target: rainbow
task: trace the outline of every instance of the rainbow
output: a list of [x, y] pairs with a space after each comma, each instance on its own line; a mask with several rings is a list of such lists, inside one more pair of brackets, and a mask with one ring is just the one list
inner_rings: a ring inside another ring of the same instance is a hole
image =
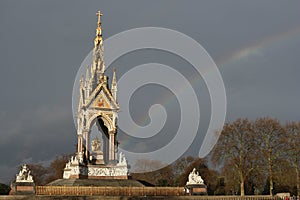
[[293, 41], [295, 38], [300, 36], [300, 27], [296, 27], [289, 30], [272, 35], [268, 37], [255, 42], [255, 43], [240, 49], [234, 52], [232, 52], [223, 57], [218, 63], [219, 67], [229, 66], [236, 62], [241, 61], [248, 58], [252, 56], [261, 55], [262, 55], [263, 51], [265, 51], [269, 49], [281, 47], [288, 43]]
[[[254, 56], [262, 56], [264, 51], [266, 51], [270, 49], [281, 48], [285, 45], [289, 44], [289, 43], [294, 41], [296, 38], [300, 36], [300, 27], [295, 27], [286, 31], [275, 34], [257, 41], [254, 43], [245, 47], [229, 53], [218, 60], [218, 67], [220, 68], [233, 66], [235, 64], [241, 62]], [[161, 97], [162, 99], [161, 104], [164, 105], [172, 103], [174, 96], [170, 94]], [[189, 81], [192, 86], [199, 84], [200, 78], [198, 74], [194, 74]], [[120, 147], [126, 149], [126, 147], [132, 145], [131, 143], [130, 136], [126, 136], [127, 138], [121, 142]], [[146, 124], [148, 117], [147, 115], [142, 115], [140, 121], [142, 124]], [[180, 91], [186, 89], [182, 84], [177, 86], [180, 87]], [[210, 70], [207, 70], [206, 73], [210, 73]]]

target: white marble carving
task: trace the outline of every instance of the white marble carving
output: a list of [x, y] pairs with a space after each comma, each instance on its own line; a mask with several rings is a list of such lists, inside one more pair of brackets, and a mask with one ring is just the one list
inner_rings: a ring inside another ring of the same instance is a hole
[[63, 179], [69, 179], [71, 174], [70, 171], [70, 170], [65, 169], [63, 175]]
[[128, 174], [128, 170], [127, 166], [113, 166], [111, 167], [89, 167], [88, 170], [88, 176], [96, 177], [107, 176], [112, 176], [110, 177], [119, 176], [127, 176]]
[[127, 165], [126, 166], [115, 168], [114, 175], [115, 176], [125, 176], [129, 174], [129, 171]]
[[65, 179], [69, 179], [71, 175], [76, 175], [80, 174], [83, 175], [87, 175], [87, 170], [85, 166], [84, 167], [83, 153], [81, 152], [79, 152], [78, 155], [74, 156], [72, 156], [70, 160], [67, 162], [64, 170], [63, 177]]
[[[78, 160], [79, 164], [83, 164], [84, 159], [83, 158], [83, 154], [84, 153], [80, 152], [78, 154]], [[76, 157], [75, 156], [75, 158], [76, 158]]]
[[114, 166], [93, 165], [86, 165], [82, 163], [81, 164], [81, 160], [80, 156], [82, 155], [73, 156], [69, 162], [66, 165], [63, 176], [64, 179], [68, 179], [71, 177], [75, 177], [79, 175], [86, 175], [90, 177], [102, 177], [109, 176], [113, 177], [118, 176], [128, 176], [129, 173], [127, 161], [123, 153], [120, 153], [120, 158], [118, 163]]
[[125, 157], [124, 153], [120, 152], [119, 157], [119, 163], [118, 161], [117, 166], [127, 166], [127, 161]]
[[110, 173], [108, 168], [89, 168], [88, 171], [88, 175], [91, 176], [110, 176]]
[[198, 172], [197, 173], [195, 167], [192, 172], [189, 174], [187, 183], [185, 184], [188, 185], [203, 184], [204, 184], [204, 182], [202, 178], [201, 177]]
[[19, 174], [16, 175], [16, 182], [33, 182], [33, 178], [29, 169], [26, 165], [25, 163], [22, 167], [22, 168], [19, 173]]

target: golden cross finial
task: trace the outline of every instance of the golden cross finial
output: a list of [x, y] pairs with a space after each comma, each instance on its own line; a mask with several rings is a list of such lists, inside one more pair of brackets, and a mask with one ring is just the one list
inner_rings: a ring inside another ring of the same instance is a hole
[[96, 14], [98, 17], [98, 24], [100, 24], [101, 23], [100, 18], [103, 14], [100, 12], [100, 9]]

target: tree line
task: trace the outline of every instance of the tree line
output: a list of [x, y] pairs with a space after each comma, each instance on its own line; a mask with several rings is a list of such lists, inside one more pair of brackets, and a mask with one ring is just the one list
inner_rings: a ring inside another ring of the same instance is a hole
[[[172, 164], [152, 172], [151, 168], [157, 169], [157, 166], [164, 165], [160, 161], [152, 160], [137, 160], [134, 167], [151, 171], [147, 173], [131, 173], [132, 179], [141, 180], [148, 184], [158, 186], [184, 186], [187, 181], [189, 173], [195, 168], [203, 178], [208, 189], [208, 194], [212, 195], [241, 194], [239, 195], [262, 194], [274, 194], [280, 192], [289, 192], [296, 195], [300, 195], [300, 183], [299, 179], [300, 163], [300, 122], [290, 122], [282, 125], [277, 119], [267, 118], [261, 118], [251, 121], [247, 119], [238, 119], [233, 122], [225, 124], [222, 130], [218, 132], [219, 140], [210, 154], [205, 159], [195, 158], [190, 156], [181, 158]], [[56, 179], [62, 178], [64, 168], [71, 155], [63, 155], [55, 158], [48, 168], [40, 164], [28, 164], [37, 185], [44, 185]]]
[[[258, 194], [271, 195], [281, 192], [287, 192], [300, 196], [300, 122], [291, 122], [283, 124], [277, 119], [269, 118], [259, 118], [255, 120], [238, 119], [233, 122], [225, 124], [222, 130], [216, 133], [219, 138], [217, 143], [211, 153], [204, 159], [189, 157], [179, 159], [174, 163], [157, 171], [146, 173], [133, 174], [133, 177], [146, 180], [158, 186], [184, 186], [192, 169], [196, 168], [201, 175], [208, 187], [208, 194], [215, 195], [234, 195], [238, 194], [242, 196]], [[157, 161], [153, 161], [141, 160], [137, 167], [148, 166], [155, 166], [160, 163]]]
[[225, 178], [226, 186], [225, 192], [240, 193], [241, 195], [250, 194], [268, 194], [272, 195], [278, 192], [290, 192], [294, 194], [300, 195], [300, 184], [299, 180], [300, 162], [300, 122], [290, 122], [282, 125], [277, 119], [267, 118], [261, 118], [251, 121], [247, 119], [238, 119], [234, 122], [225, 124], [221, 133], [218, 141], [211, 155], [212, 162], [222, 166], [221, 171], [221, 175]]

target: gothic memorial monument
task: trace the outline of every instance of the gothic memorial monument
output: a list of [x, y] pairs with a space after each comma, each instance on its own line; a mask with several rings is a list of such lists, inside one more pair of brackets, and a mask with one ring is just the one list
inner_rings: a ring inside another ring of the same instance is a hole
[[[128, 179], [128, 165], [124, 154], [120, 153], [120, 156], [118, 160], [118, 147], [116, 139], [117, 129], [117, 122], [119, 107], [117, 100], [117, 89], [116, 70], [114, 69], [110, 88], [108, 82], [108, 78], [105, 74], [104, 54], [101, 23], [100, 19], [102, 15], [99, 10], [97, 14], [98, 18], [96, 34], [94, 41], [93, 56], [92, 64], [87, 67], [85, 75], [80, 78], [79, 99], [77, 114], [77, 131], [78, 141], [77, 152], [66, 165], [63, 176], [64, 179]], [[93, 125], [97, 125], [102, 137], [97, 137], [91, 139], [91, 130]]]

